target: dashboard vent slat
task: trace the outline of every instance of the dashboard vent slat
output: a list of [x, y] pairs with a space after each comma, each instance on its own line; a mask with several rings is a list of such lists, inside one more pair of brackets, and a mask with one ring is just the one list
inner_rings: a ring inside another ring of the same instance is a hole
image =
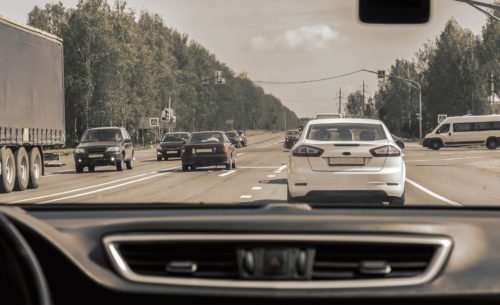
[[[120, 252], [130, 269], [138, 274], [148, 276], [164, 276], [194, 278], [235, 279], [239, 277], [236, 253], [234, 246], [220, 243], [213, 243], [207, 244], [199, 243], [195, 244], [178, 242], [178, 243], [146, 242], [142, 243], [120, 243], [119, 248]], [[179, 269], [168, 268], [169, 264], [174, 264], [177, 262], [192, 262], [196, 267], [186, 272]]]
[[[357, 244], [341, 243], [337, 244], [321, 245], [316, 248], [316, 255], [313, 267], [312, 280], [334, 280], [339, 278], [356, 280], [384, 278], [401, 278], [418, 276], [424, 272], [430, 263], [437, 247], [430, 245], [407, 245], [385, 244]], [[388, 268], [370, 272], [362, 267], [365, 263], [374, 263]]]

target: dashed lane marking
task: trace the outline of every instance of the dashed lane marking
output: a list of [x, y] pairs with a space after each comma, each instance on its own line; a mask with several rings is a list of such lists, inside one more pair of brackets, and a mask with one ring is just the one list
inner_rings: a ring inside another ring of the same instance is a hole
[[231, 170], [222, 174], [218, 175], [220, 177], [224, 177], [232, 174], [236, 172], [238, 170]]

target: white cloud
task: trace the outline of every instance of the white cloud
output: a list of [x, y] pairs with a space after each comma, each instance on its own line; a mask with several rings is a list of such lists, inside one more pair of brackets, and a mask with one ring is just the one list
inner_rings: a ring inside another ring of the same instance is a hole
[[303, 26], [283, 32], [277, 36], [271, 38], [260, 35], [252, 38], [249, 44], [251, 49], [261, 51], [272, 50], [295, 51], [303, 51], [310, 52], [327, 49], [335, 41], [341, 38], [339, 32], [331, 29], [329, 25], [313, 25], [309, 26]]

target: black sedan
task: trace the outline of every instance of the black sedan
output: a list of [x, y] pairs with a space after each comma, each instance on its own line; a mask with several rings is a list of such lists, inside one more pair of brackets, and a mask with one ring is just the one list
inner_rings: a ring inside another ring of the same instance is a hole
[[169, 156], [181, 157], [182, 148], [186, 143], [190, 136], [190, 132], [175, 132], [171, 133], [168, 133], [164, 135], [160, 143], [158, 143], [157, 150], [157, 160], [160, 161], [164, 160], [168, 160]]

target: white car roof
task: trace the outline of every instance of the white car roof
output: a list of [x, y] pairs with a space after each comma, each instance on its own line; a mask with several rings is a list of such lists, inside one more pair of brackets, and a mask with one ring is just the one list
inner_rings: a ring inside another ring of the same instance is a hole
[[345, 123], [349, 124], [350, 123], [371, 124], [381, 124], [383, 123], [379, 120], [370, 119], [350, 118], [330, 118], [326, 119], [316, 119], [309, 121], [309, 125], [316, 124], [324, 124]]

